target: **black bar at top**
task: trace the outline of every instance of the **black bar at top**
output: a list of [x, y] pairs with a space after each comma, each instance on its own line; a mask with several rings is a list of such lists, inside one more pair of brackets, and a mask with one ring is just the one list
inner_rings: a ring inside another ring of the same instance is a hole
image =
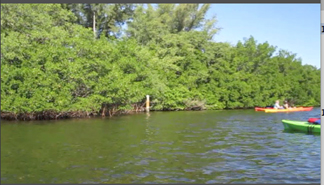
[[[296, 184], [292, 183], [288, 185], [321, 185], [320, 183], [311, 183], [307, 184], [301, 183]], [[4, 185], [33, 185], [31, 184], [1, 184]], [[258, 183], [253, 183], [255, 184], [235, 184], [238, 185], [254, 185]], [[112, 185], [130, 185], [128, 184], [109, 184]], [[177, 184], [173, 183], [175, 184], [169, 184], [172, 185], [188, 185], [186, 184]], [[270, 184], [273, 185], [286, 185], [288, 184]], [[206, 185], [204, 184], [200, 184], [196, 183], [198, 184], [191, 184], [194, 185]], [[52, 184], [41, 184], [44, 185], [54, 185]], [[54, 184], [57, 185], [67, 185], [65, 184]], [[215, 185], [224, 185], [222, 184], [212, 184]], [[72, 185], [80, 185], [78, 184], [69, 184]], [[142, 185], [140, 184], [132, 184], [135, 185]], [[164, 184], [156, 184], [159, 185], [166, 185]], [[106, 185], [104, 184], [97, 184], [100, 185]], [[35, 185], [39, 185], [37, 184], [35, 183]], [[264, 184], [266, 184], [265, 182]]]
[[1, 0], [1, 3], [317, 3], [321, 4], [321, 0]]

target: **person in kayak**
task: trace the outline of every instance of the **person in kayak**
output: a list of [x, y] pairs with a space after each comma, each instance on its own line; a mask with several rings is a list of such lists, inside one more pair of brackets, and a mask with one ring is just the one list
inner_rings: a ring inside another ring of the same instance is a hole
[[287, 109], [291, 108], [288, 103], [288, 101], [284, 101], [284, 102], [283, 108], [286, 109]]
[[277, 99], [273, 107], [275, 109], [283, 109], [282, 105], [281, 107], [280, 105], [280, 101], [278, 100]]

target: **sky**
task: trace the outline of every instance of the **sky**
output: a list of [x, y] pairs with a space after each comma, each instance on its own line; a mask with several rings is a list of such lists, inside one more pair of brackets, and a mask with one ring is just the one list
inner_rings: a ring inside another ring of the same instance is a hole
[[302, 64], [308, 64], [320, 68], [320, 4], [212, 4], [206, 18], [210, 18], [215, 14], [218, 21], [217, 26], [222, 28], [214, 38], [215, 41], [220, 42], [228, 42], [235, 44], [240, 40], [253, 36], [258, 43], [268, 42], [269, 44], [291, 52], [297, 54], [297, 58], [302, 58]]

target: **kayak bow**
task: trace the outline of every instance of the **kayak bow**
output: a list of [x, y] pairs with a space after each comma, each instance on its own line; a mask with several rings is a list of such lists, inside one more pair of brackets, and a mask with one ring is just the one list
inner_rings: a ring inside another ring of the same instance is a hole
[[298, 121], [286, 120], [282, 120], [283, 125], [286, 130], [299, 131], [309, 133], [321, 133], [321, 125], [315, 124], [310, 123], [306, 121]]

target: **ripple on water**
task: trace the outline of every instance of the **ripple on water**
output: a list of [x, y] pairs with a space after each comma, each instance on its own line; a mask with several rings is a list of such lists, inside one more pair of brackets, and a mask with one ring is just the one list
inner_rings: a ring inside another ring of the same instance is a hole
[[159, 161], [155, 158], [147, 157], [143, 159], [147, 161], [153, 161], [151, 162]]
[[142, 160], [139, 162], [135, 163], [135, 165], [149, 165], [149, 162], [146, 160]]
[[196, 172], [198, 170], [196, 169], [184, 169], [185, 172]]
[[110, 169], [106, 168], [93, 168], [94, 171], [108, 171]]
[[191, 156], [191, 154], [187, 152], [169, 152], [168, 155], [178, 155]]
[[102, 183], [107, 182], [109, 182], [109, 179], [105, 178], [104, 178], [100, 179], [101, 184]]
[[149, 173], [145, 172], [137, 175], [137, 176], [141, 178], [145, 178], [145, 177], [149, 176]]
[[201, 136], [193, 135], [186, 135], [183, 137], [190, 138], [196, 138]]
[[214, 180], [210, 180], [205, 183], [207, 184], [215, 184], [219, 182], [215, 180]]
[[188, 182], [186, 183], [191, 182], [195, 182], [195, 180], [182, 177], [174, 177], [170, 178], [170, 179], [177, 182]]
[[128, 171], [123, 172], [127, 175], [134, 174], [134, 172]]
[[172, 148], [170, 147], [159, 147], [159, 149], [164, 150], [172, 150]]
[[173, 145], [174, 144], [173, 140], [172, 142], [159, 142], [159, 144], [166, 145]]
[[167, 179], [173, 177], [170, 175], [154, 175], [156, 178], [161, 179]]
[[121, 178], [125, 176], [121, 174], [120, 174], [112, 174], [111, 177], [114, 178]]
[[198, 142], [196, 141], [182, 141], [182, 143], [187, 144], [192, 144]]
[[[45, 180], [38, 183], [55, 183], [67, 181], [71, 183], [95, 183], [128, 182], [141, 184], [146, 183], [275, 183], [320, 183], [320, 137], [302, 134], [284, 133], [281, 121], [282, 118], [288, 118], [292, 114], [277, 114], [273, 115], [256, 113], [252, 111], [224, 111], [220, 113], [207, 111], [202, 114], [180, 113], [172, 119], [164, 114], [153, 114], [145, 123], [150, 122], [150, 126], [143, 124], [143, 119], [134, 117], [134, 121], [140, 124], [129, 124], [129, 119], [123, 123], [122, 118], [118, 119], [120, 124], [110, 124], [113, 120], [106, 121], [93, 125], [87, 129], [76, 124], [73, 130], [82, 128], [82, 137], [68, 135], [68, 128], [64, 124], [60, 124], [62, 129], [57, 129], [57, 136], [51, 127], [47, 132], [46, 127], [42, 125], [43, 133], [50, 133], [56, 137], [51, 137], [48, 141], [39, 134], [24, 135], [27, 141], [26, 146], [37, 145], [37, 155], [50, 158], [52, 162], [46, 161], [39, 164], [46, 167], [53, 166], [61, 157], [55, 158], [55, 154], [46, 150], [45, 144], [51, 144], [55, 138], [67, 138], [68, 142], [57, 139], [58, 151], [68, 152], [70, 158], [73, 154], [73, 163], [67, 158], [62, 158], [62, 163], [67, 160], [65, 174], [73, 174], [73, 179], [66, 180], [63, 176], [56, 179], [34, 178]], [[23, 155], [18, 153], [28, 152], [28, 148], [21, 145], [19, 149], [11, 149], [10, 146], [16, 146], [17, 142], [6, 146], [11, 153], [5, 157], [9, 158], [15, 155], [18, 160]], [[1, 178], [1, 183], [11, 182], [20, 177], [5, 173]], [[17, 169], [24, 166], [17, 164], [13, 166], [7, 162], [6, 171]], [[83, 139], [88, 133], [91, 140]], [[299, 118], [305, 120], [308, 113], [300, 113], [307, 115]], [[90, 175], [102, 177], [95, 180]], [[91, 167], [79, 164], [97, 165]], [[29, 127], [29, 132], [33, 132], [33, 127]], [[80, 177], [76, 175], [75, 171], [80, 172]], [[18, 132], [12, 129], [10, 133]], [[35, 132], [39, 133], [39, 126]], [[88, 176], [90, 179], [81, 179]], [[25, 132], [24, 127], [20, 132]], [[2, 133], [9, 133], [9, 130]], [[9, 137], [14, 137], [12, 133]], [[106, 129], [103, 133], [102, 128]]]
[[66, 168], [68, 170], [72, 169], [86, 167], [82, 165], [72, 165]]

